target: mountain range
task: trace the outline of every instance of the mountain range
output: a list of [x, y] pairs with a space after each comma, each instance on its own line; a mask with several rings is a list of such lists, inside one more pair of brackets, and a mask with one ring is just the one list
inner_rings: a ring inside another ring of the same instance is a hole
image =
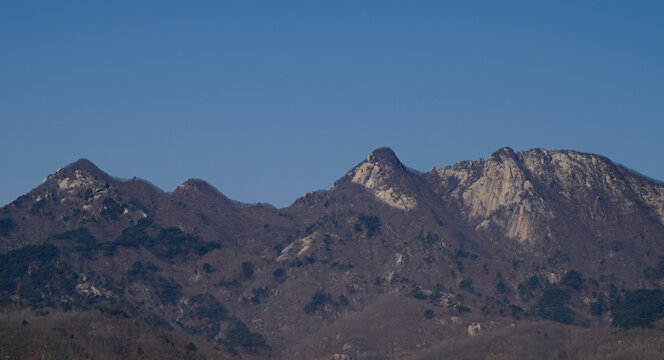
[[0, 354], [5, 358], [235, 358], [312, 359], [573, 358], [655, 358], [664, 354], [664, 183], [648, 178], [601, 156], [566, 150], [533, 149], [517, 153], [509, 148], [499, 149], [488, 158], [462, 162], [422, 173], [406, 167], [389, 147], [375, 150], [325, 191], [307, 193], [283, 209], [266, 204], [244, 204], [230, 199], [205, 181], [191, 178], [168, 193], [141, 179], [120, 180], [107, 174], [85, 158], [54, 172], [33, 190], [0, 209]]

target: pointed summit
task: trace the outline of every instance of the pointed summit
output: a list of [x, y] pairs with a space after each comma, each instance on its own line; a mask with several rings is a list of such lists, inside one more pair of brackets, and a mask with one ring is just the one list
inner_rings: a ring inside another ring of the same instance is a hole
[[96, 176], [102, 175], [107, 176], [109, 175], [104, 172], [91, 161], [85, 158], [82, 158], [66, 166], [63, 170], [75, 171], [79, 171], [87, 173]]
[[190, 178], [180, 185], [176, 186], [171, 195], [177, 198], [186, 199], [197, 201], [216, 202], [220, 201], [228, 205], [239, 205], [241, 204], [230, 199], [209, 183], [200, 179]]
[[44, 183], [51, 181], [61, 184], [62, 188], [62, 184], [70, 182], [77, 183], [73, 180], [84, 180], [87, 182], [114, 182], [114, 179], [109, 175], [103, 171], [88, 159], [82, 158], [64, 167], [57, 170], [46, 178], [43, 182]]
[[[378, 180], [376, 177], [381, 178], [380, 182], [391, 182], [402, 175], [406, 175], [407, 171], [405, 167], [400, 161], [392, 149], [385, 147], [381, 147], [371, 152], [363, 161], [350, 171], [347, 175], [351, 177], [353, 182], [365, 184], [367, 180], [374, 182]], [[372, 181], [366, 177], [374, 178]]]
[[85, 158], [82, 158], [66, 166], [67, 168], [84, 169], [98, 169], [98, 167], [91, 161], [90, 160]]
[[417, 207], [417, 202], [413, 194], [409, 189], [410, 177], [411, 175], [390, 148], [384, 147], [375, 150], [368, 155], [366, 159], [351, 170], [344, 179], [351, 182], [362, 186], [373, 194], [381, 201], [393, 207], [407, 211]]
[[96, 199], [103, 197], [120, 184], [120, 181], [112, 177], [100, 169], [88, 159], [79, 159], [77, 161], [57, 170], [45, 178], [39, 186], [34, 189], [29, 193], [36, 198], [46, 198], [47, 194], [57, 194], [61, 201], [78, 201], [78, 199], [94, 201]]
[[219, 195], [224, 196], [218, 190], [207, 182], [200, 179], [190, 178], [180, 185], [176, 187], [173, 191], [173, 193], [179, 193], [183, 192], [192, 191], [198, 192], [209, 195]]
[[501, 159], [516, 159], [517, 156], [515, 152], [512, 148], [508, 147], [504, 147], [500, 149], [499, 149], [492, 154], [491, 153], [490, 160], [495, 160], [497, 161]]
[[374, 164], [378, 164], [385, 165], [391, 167], [404, 167], [396, 155], [393, 150], [387, 147], [381, 147], [371, 152], [367, 157], [365, 161]]

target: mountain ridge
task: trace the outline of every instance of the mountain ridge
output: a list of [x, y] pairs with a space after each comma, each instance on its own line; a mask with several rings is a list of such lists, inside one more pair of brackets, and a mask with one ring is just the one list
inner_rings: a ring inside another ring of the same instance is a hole
[[[634, 175], [660, 185], [664, 185], [664, 180], [658, 180], [635, 170], [623, 164], [616, 163], [604, 156], [596, 154], [563, 149], [557, 150], [549, 150], [542, 148], [533, 148], [517, 152], [509, 147], [500, 148], [489, 155], [486, 159], [480, 158], [473, 160], [463, 160], [440, 168], [435, 166], [429, 172], [422, 172], [409, 168], [401, 162], [395, 152], [390, 147], [379, 147], [368, 154], [366, 158], [352, 169], [345, 175], [338, 179], [330, 189], [323, 189], [309, 192], [302, 196], [313, 193], [326, 192], [332, 190], [337, 183], [341, 181], [363, 164], [367, 163], [371, 164], [376, 163], [386, 164], [390, 167], [403, 170], [404, 172], [420, 176], [430, 173], [435, 170], [440, 170], [454, 168], [460, 165], [477, 161], [488, 161], [505, 157], [516, 159], [520, 154], [541, 153], [545, 155], [561, 153], [573, 153], [596, 157], [621, 168]], [[256, 204], [269, 204], [265, 202], [245, 203], [228, 197], [216, 187], [203, 179], [195, 178], [189, 178], [169, 192], [162, 189], [146, 179], [136, 178], [124, 178], [114, 177], [105, 172], [87, 158], [81, 158], [48, 175], [44, 182], [50, 177], [57, 175], [64, 170], [85, 171], [94, 176], [100, 176], [107, 180], [111, 180], [123, 182], [136, 181], [144, 182], [167, 194], [171, 194], [183, 186], [197, 184], [206, 187], [241, 206], [250, 206]], [[292, 204], [279, 209], [285, 209], [292, 205]]]
[[[329, 190], [307, 193], [284, 209], [266, 204], [242, 204], [230, 199], [204, 180], [189, 179], [168, 193], [140, 179], [116, 180], [85, 159], [52, 173], [43, 183], [0, 210], [0, 300], [20, 309], [6, 308], [8, 315], [42, 310], [84, 312], [94, 318], [94, 311], [108, 311], [191, 336], [193, 343], [206, 343], [219, 352], [209, 357], [274, 358], [413, 358], [436, 350], [436, 343], [507, 332], [512, 325], [547, 329], [551, 321], [574, 327], [606, 328], [636, 323], [655, 326], [661, 317], [656, 310], [636, 316], [629, 300], [639, 296], [656, 308], [664, 303], [664, 186], [597, 155], [565, 150], [532, 149], [518, 152], [503, 147], [484, 159], [464, 161], [423, 173], [410, 171], [389, 148], [378, 148], [337, 180]], [[118, 321], [121, 325], [154, 332], [133, 322]]]

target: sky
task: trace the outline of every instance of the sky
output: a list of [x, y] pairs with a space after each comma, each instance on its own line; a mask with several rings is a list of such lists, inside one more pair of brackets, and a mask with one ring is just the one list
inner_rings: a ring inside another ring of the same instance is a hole
[[421, 171], [487, 156], [506, 145], [518, 151], [532, 148], [569, 149], [600, 154], [652, 178], [664, 181], [664, 1], [315, 1], [4, 1], [0, 4], [0, 207], [39, 185], [48, 174], [80, 158], [87, 158], [114, 177], [142, 177], [168, 192], [189, 178], [203, 178], [230, 198], [244, 202], [266, 202], [282, 208], [309, 191], [327, 189], [375, 148], [389, 146], [407, 166]]

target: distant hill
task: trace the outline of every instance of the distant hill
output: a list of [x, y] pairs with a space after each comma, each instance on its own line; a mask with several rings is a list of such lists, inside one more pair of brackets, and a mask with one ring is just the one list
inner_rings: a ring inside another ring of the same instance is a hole
[[[121, 358], [425, 359], [494, 357], [503, 358], [544, 357], [553, 350], [561, 358], [606, 358], [610, 352], [636, 358], [663, 357], [664, 279], [664, 185], [597, 155], [564, 150], [534, 149], [517, 153], [506, 147], [488, 157], [420, 173], [403, 165], [391, 149], [376, 149], [326, 191], [308, 193], [281, 210], [267, 204], [244, 204], [231, 200], [203, 180], [191, 179], [167, 193], [143, 180], [120, 180], [103, 172], [88, 160], [79, 160], [49, 175], [41, 185], [0, 209], [0, 315], [5, 319], [0, 327], [0, 357], [35, 358], [65, 353], [70, 357]], [[512, 350], [496, 345], [505, 341], [523, 341]], [[626, 345], [615, 349], [617, 338]]]

